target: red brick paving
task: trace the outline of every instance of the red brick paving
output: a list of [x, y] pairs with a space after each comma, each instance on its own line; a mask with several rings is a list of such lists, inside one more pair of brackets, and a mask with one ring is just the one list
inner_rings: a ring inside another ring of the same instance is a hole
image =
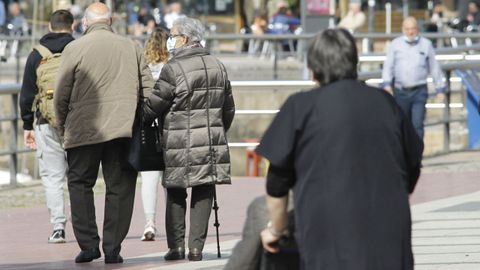
[[[0, 210], [0, 269], [117, 269], [121, 268], [134, 269], [143, 269], [167, 264], [161, 256], [126, 260], [123, 265], [105, 266], [103, 262], [98, 262], [83, 264], [74, 264], [73, 259], [80, 250], [74, 238], [71, 223], [67, 224], [66, 232], [67, 244], [48, 244], [47, 239], [51, 231], [51, 226], [48, 222], [48, 211], [44, 205], [32, 208]], [[264, 178], [235, 178], [233, 184], [217, 186], [217, 193], [218, 197], [221, 241], [238, 239], [242, 228], [248, 203], [256, 197], [262, 194], [264, 189]], [[157, 222], [160, 234], [155, 242], [143, 242], [139, 240], [144, 227], [144, 219], [139, 187], [136, 194], [134, 213], [130, 230], [123, 244], [121, 254], [125, 257], [134, 257], [149, 254], [162, 252], [167, 249], [164, 227], [164, 191], [159, 191]], [[102, 229], [104, 199], [103, 194], [96, 198], [96, 214], [100, 233]], [[208, 239], [207, 243], [216, 242], [212, 213]]]
[[480, 190], [480, 172], [445, 172], [441, 173], [422, 173], [415, 190], [410, 199], [411, 204], [415, 204], [451, 197], [474, 192]]

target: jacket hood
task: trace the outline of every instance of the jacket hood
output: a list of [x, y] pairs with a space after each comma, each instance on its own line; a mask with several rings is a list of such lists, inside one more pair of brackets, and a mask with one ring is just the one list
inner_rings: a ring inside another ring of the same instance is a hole
[[74, 40], [73, 36], [69, 33], [53, 33], [53, 32], [47, 34], [40, 39], [40, 44], [46, 47], [53, 53], [58, 53], [62, 52], [65, 46], [69, 43]]

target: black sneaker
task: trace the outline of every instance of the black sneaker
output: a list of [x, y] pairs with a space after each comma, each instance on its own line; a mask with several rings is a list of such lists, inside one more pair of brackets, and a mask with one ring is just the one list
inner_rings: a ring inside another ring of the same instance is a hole
[[48, 242], [51, 243], [66, 243], [65, 237], [65, 233], [64, 230], [54, 230], [51, 236], [49, 237]]

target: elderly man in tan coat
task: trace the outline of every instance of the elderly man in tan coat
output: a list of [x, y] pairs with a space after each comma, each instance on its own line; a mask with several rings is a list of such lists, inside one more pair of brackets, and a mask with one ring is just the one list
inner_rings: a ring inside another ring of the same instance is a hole
[[69, 44], [64, 50], [58, 76], [54, 99], [57, 120], [59, 131], [64, 137], [64, 146], [67, 152], [67, 158], [69, 167], [68, 178], [73, 229], [81, 251], [75, 259], [76, 263], [89, 262], [100, 257], [99, 243], [100, 239], [97, 229], [95, 214], [94, 198], [92, 189], [96, 181], [101, 163], [106, 186], [105, 214], [103, 230], [103, 249], [105, 256], [105, 263], [122, 263], [123, 259], [120, 255], [121, 244], [128, 232], [132, 215], [137, 173], [126, 163], [126, 152], [132, 132], [140, 85], [144, 88], [144, 92], [149, 93], [153, 86], [154, 82], [142, 55], [142, 51], [133, 41], [113, 33], [111, 26], [111, 13], [107, 6], [101, 3], [94, 3], [87, 8], [83, 22], [85, 29], [84, 36]]

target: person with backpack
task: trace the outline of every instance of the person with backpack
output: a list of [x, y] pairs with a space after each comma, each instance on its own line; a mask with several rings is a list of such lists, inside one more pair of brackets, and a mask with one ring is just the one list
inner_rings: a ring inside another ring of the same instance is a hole
[[[55, 129], [55, 120], [53, 112], [53, 87], [58, 69], [59, 61], [64, 47], [75, 39], [71, 36], [72, 31], [73, 17], [68, 10], [57, 10], [50, 16], [49, 28], [50, 32], [40, 39], [40, 44], [34, 47], [26, 62], [20, 98], [20, 106], [24, 132], [24, 142], [27, 147], [36, 150], [36, 155], [38, 159], [40, 176], [45, 190], [47, 206], [50, 213], [50, 221], [53, 225], [53, 232], [48, 239], [48, 243], [65, 243], [65, 229], [66, 219], [64, 203], [64, 185], [66, 177], [67, 165], [66, 156], [59, 137]], [[34, 126], [35, 115], [37, 120]]]

